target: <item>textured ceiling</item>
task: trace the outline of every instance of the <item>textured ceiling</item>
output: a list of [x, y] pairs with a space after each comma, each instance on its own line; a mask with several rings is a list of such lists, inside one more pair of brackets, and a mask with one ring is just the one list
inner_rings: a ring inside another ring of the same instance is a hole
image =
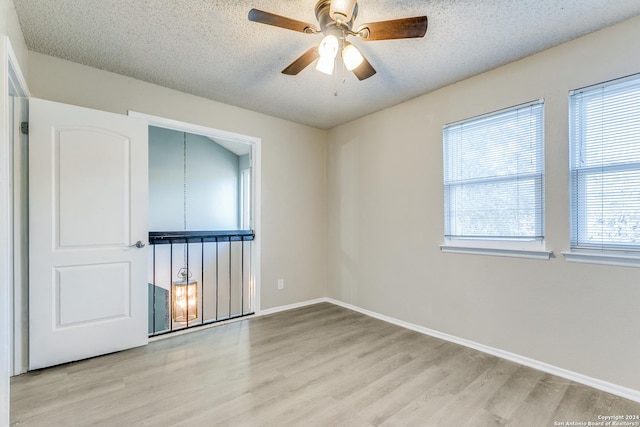
[[247, 14], [252, 7], [315, 24], [314, 6], [317, 0], [289, 0], [285, 1], [239, 0], [233, 2], [217, 0], [13, 0], [27, 44], [31, 50], [164, 86], [217, 101], [320, 128], [327, 129], [396, 104], [640, 14], [639, 0], [360, 0], [356, 24], [414, 16], [428, 15], [429, 25], [425, 38], [366, 42], [351, 38], [379, 73], [361, 83], [350, 73], [336, 77], [318, 73], [311, 65], [296, 76], [283, 75], [279, 72], [310, 47], [319, 43], [323, 35], [308, 35], [248, 21]]

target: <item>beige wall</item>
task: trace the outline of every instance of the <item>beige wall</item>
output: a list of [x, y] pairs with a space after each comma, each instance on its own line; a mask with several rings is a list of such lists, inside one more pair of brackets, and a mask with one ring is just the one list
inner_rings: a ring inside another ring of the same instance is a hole
[[[400, 105], [330, 130], [327, 153], [329, 261], [328, 296], [369, 310], [640, 391], [640, 309], [640, 269], [568, 263], [560, 253], [569, 249], [568, 156], [568, 90], [639, 72], [640, 17], [627, 22], [458, 83]], [[539, 98], [545, 98], [546, 226], [547, 247], [556, 254], [550, 261], [442, 253], [438, 247], [443, 241], [442, 125]]]
[[[125, 114], [130, 110], [260, 138], [262, 150], [261, 256], [261, 308], [265, 309], [321, 297], [326, 294], [326, 217], [325, 148], [326, 132], [298, 124], [237, 108], [114, 74], [36, 53], [30, 52], [28, 81], [32, 96], [85, 107]], [[285, 280], [285, 290], [277, 290], [277, 281], [280, 277]]]

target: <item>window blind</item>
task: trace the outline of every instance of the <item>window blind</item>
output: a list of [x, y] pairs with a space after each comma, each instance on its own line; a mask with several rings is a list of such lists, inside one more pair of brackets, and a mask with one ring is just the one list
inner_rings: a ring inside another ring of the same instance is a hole
[[570, 96], [570, 166], [571, 248], [585, 248], [635, 250], [640, 249], [640, 77], [636, 76], [573, 92]]
[[524, 240], [543, 239], [543, 101], [531, 103], [445, 126], [443, 130], [445, 216], [445, 238]]

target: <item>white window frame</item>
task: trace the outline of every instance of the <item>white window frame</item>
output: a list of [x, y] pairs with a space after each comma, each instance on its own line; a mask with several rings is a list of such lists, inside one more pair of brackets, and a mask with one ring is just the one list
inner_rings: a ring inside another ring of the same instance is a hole
[[[546, 250], [544, 237], [527, 239], [517, 238], [467, 237], [451, 237], [445, 236], [444, 241], [440, 246], [441, 251], [447, 253], [455, 253], [485, 255], [502, 256], [524, 258], [540, 259], [549, 260], [553, 252]], [[541, 150], [542, 174], [542, 191], [544, 191], [544, 99], [537, 100], [507, 108], [447, 125], [443, 126], [443, 139], [445, 129], [450, 126], [500, 114], [538, 104], [542, 104], [542, 130], [543, 138]], [[539, 220], [543, 222], [541, 226], [544, 231], [544, 204]], [[497, 177], [490, 180], [501, 180]], [[507, 180], [511, 181], [512, 177]]]
[[633, 165], [608, 165], [592, 167], [578, 168], [573, 168], [575, 151], [575, 146], [578, 142], [577, 135], [582, 130], [573, 128], [572, 121], [576, 112], [573, 97], [583, 92], [597, 90], [606, 87], [635, 80], [640, 82], [640, 74], [630, 76], [620, 78], [574, 90], [569, 92], [569, 115], [570, 119], [569, 134], [570, 164], [569, 163], [571, 195], [570, 193], [571, 213], [570, 223], [571, 231], [571, 243], [569, 251], [562, 252], [567, 261], [572, 262], [632, 267], [640, 267], [640, 244], [635, 249], [629, 245], [619, 245], [603, 243], [599, 245], [580, 245], [576, 227], [580, 228], [585, 226], [587, 213], [583, 211], [575, 211], [580, 208], [574, 205], [574, 175], [579, 174], [583, 176], [590, 174], [589, 169], [596, 175], [604, 175], [630, 169], [635, 170], [640, 170], [640, 161]]
[[240, 229], [245, 230], [249, 230], [252, 228], [251, 221], [251, 177], [251, 168], [241, 170], [240, 179], [241, 179], [240, 192], [240, 206], [241, 204], [240, 212], [241, 218], [240, 225]]

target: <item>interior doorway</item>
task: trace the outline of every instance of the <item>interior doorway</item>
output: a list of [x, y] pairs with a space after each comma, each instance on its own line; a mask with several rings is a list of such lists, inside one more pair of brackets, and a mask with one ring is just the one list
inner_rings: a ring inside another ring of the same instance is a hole
[[184, 329], [218, 322], [253, 314], [258, 309], [259, 271], [259, 187], [260, 139], [131, 112], [130, 115], [145, 118], [149, 124], [149, 326], [149, 335], [153, 336]]

